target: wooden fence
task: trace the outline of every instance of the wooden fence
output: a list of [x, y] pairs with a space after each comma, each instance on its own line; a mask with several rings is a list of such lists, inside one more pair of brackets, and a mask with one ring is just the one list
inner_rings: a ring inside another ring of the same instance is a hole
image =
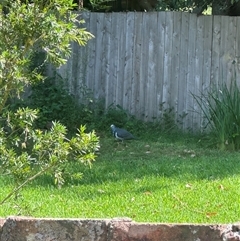
[[117, 104], [139, 118], [148, 121], [161, 117], [166, 110], [172, 107], [175, 120], [186, 115], [181, 126], [184, 129], [198, 129], [202, 127], [203, 121], [202, 115], [192, 95], [207, 91], [211, 83], [230, 82], [235, 74], [239, 78], [240, 70], [240, 17], [216, 16], [198, 16], [194, 14], [179, 12], [154, 12], [148, 13], [128, 12], [126, 13], [83, 13], [81, 17], [86, 20], [85, 27], [96, 37], [89, 41], [86, 47], [80, 47], [76, 44], [72, 44], [72, 54], [66, 65], [57, 70], [62, 77], [67, 78], [71, 93], [80, 99], [82, 86], [86, 86], [92, 90], [96, 98], [104, 98], [106, 107], [112, 104]]

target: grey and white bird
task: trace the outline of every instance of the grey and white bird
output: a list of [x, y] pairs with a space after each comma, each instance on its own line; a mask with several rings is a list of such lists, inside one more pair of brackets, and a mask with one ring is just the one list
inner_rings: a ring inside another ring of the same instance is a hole
[[112, 124], [110, 127], [111, 127], [112, 133], [114, 137], [118, 140], [122, 140], [121, 141], [125, 140], [136, 139], [131, 133], [124, 129], [116, 127], [116, 126]]

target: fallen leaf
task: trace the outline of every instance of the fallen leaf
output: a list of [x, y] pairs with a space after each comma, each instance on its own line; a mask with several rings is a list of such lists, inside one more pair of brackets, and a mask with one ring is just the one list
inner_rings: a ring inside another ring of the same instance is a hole
[[209, 218], [217, 215], [217, 212], [207, 212], [206, 215], [207, 218]]
[[105, 191], [101, 189], [98, 189], [98, 192], [101, 193], [105, 193]]
[[192, 188], [192, 184], [189, 183], [184, 186], [187, 188]]
[[221, 190], [224, 190], [224, 186], [221, 184], [217, 187]]
[[147, 191], [143, 193], [146, 195], [151, 195], [153, 194], [149, 191]]

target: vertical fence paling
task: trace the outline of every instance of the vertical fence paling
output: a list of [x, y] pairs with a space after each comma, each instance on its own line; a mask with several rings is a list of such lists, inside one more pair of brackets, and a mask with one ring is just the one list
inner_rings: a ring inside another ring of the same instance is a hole
[[175, 122], [187, 113], [180, 126], [184, 129], [200, 129], [203, 120], [200, 109], [195, 102], [191, 94], [199, 94], [206, 91], [212, 83], [230, 82], [234, 74], [239, 75], [240, 53], [239, 54], [240, 31], [237, 25], [240, 21], [238, 17], [216, 16], [198, 16], [193, 14], [181, 12], [153, 12], [149, 13], [129, 12], [127, 13], [82, 13], [81, 17], [85, 19], [87, 29], [96, 37], [88, 42], [87, 47], [81, 47], [74, 43], [72, 55], [65, 66], [61, 67], [58, 71], [63, 77], [68, 79], [71, 91], [80, 98], [81, 85], [84, 85], [92, 90], [96, 98], [105, 98], [105, 108], [112, 104], [119, 105], [137, 117], [147, 121], [151, 121], [162, 116], [168, 108], [173, 108]]

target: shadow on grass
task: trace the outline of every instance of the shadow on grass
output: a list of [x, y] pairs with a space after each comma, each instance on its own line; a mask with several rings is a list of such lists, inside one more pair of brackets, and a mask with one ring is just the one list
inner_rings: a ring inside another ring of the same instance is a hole
[[[130, 141], [125, 143], [117, 142], [112, 139], [105, 138], [101, 143], [101, 151], [97, 159], [93, 164], [92, 168], [75, 163], [69, 165], [66, 169], [66, 174], [83, 172], [83, 179], [76, 178], [72, 175], [66, 175], [66, 185], [83, 185], [100, 184], [108, 182], [116, 182], [125, 180], [131, 182], [140, 179], [151, 177], [156, 177], [177, 179], [183, 181], [208, 180], [213, 180], [225, 178], [229, 176], [240, 174], [240, 154], [237, 152], [221, 152], [217, 150], [200, 147], [196, 140], [190, 138], [170, 140], [162, 138], [153, 141], [145, 139], [145, 140]], [[53, 178], [48, 175], [44, 175], [33, 182], [33, 185], [49, 185], [53, 184]]]

